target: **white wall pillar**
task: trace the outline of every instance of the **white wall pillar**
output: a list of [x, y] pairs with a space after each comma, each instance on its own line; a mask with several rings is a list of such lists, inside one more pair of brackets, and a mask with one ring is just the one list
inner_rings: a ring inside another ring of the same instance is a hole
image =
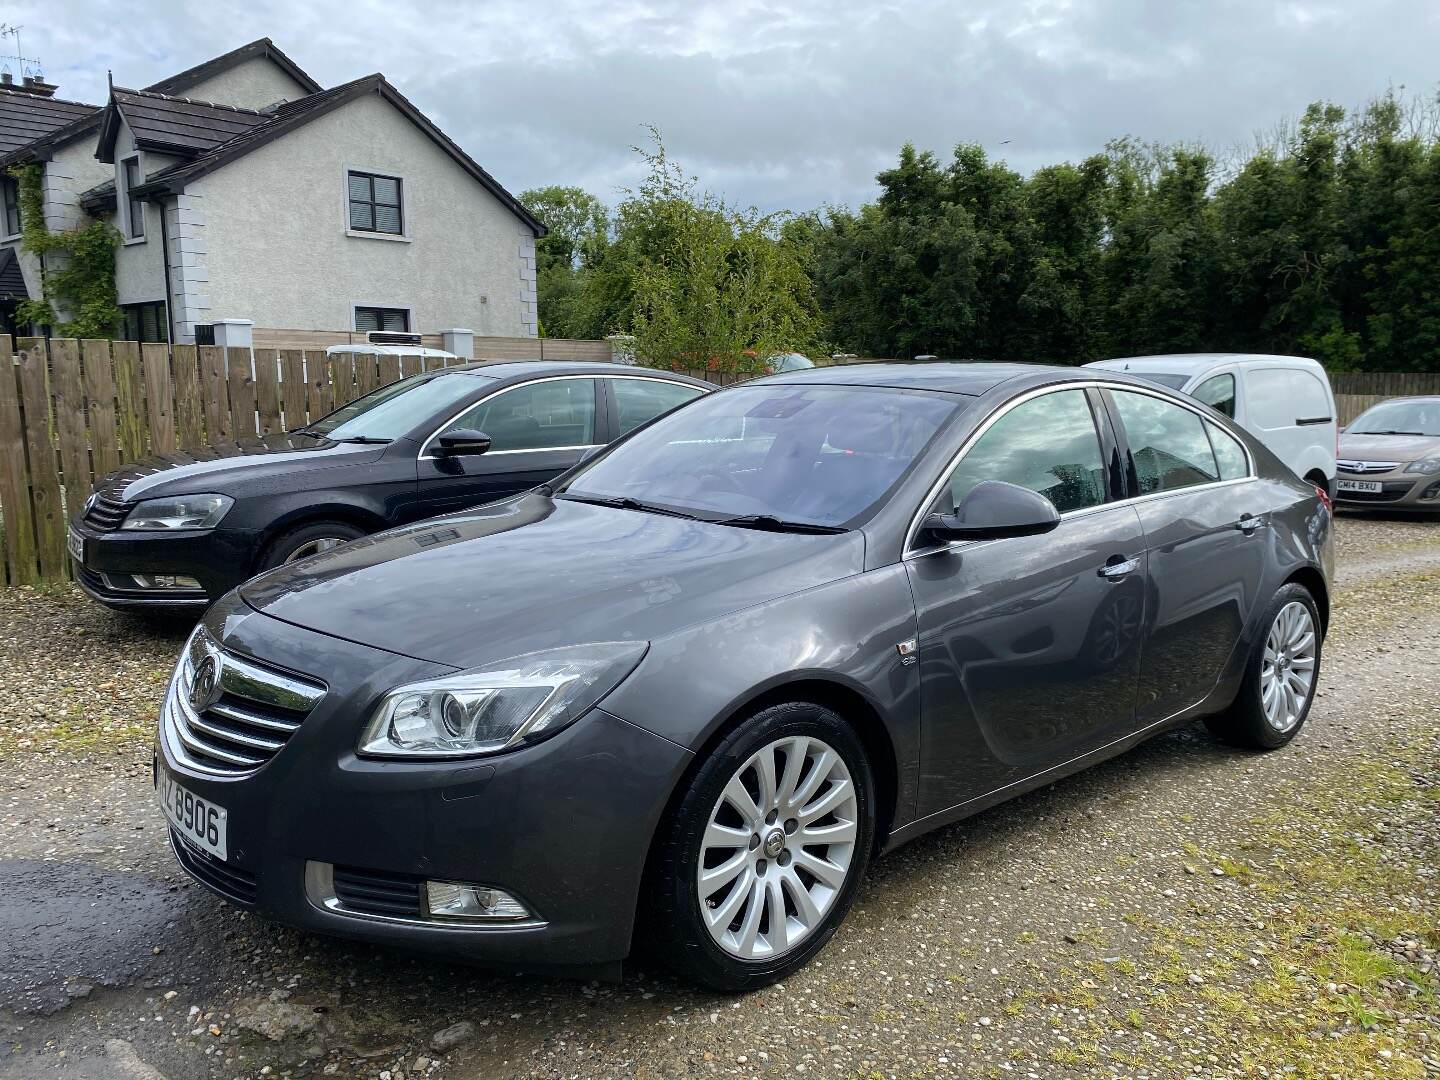
[[441, 331], [442, 349], [464, 359], [474, 359], [474, 330], [462, 328], [454, 328]]

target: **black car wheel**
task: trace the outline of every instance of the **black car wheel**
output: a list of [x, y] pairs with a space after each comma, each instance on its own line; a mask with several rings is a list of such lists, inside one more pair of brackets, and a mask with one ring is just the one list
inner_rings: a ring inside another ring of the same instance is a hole
[[769, 985], [803, 966], [824, 946], [848, 911], [869, 858], [874, 832], [873, 777], [861, 743], [853, 729], [831, 710], [811, 703], [791, 702], [764, 708], [736, 728], [712, 751], [690, 783], [662, 832], [653, 878], [651, 918], [662, 958], [681, 974], [717, 991], [736, 992]]
[[336, 521], [321, 521], [306, 524], [280, 535], [267, 548], [258, 569], [262, 571], [272, 569], [331, 549], [349, 541], [365, 535], [364, 531], [347, 523]]
[[1294, 583], [1283, 586], [1269, 603], [1261, 624], [1264, 629], [1256, 642], [1238, 696], [1227, 711], [1206, 719], [1211, 731], [1228, 743], [1256, 749], [1275, 749], [1288, 743], [1302, 727], [1312, 705], [1320, 671], [1322, 640], [1321, 621], [1315, 600], [1307, 589]]

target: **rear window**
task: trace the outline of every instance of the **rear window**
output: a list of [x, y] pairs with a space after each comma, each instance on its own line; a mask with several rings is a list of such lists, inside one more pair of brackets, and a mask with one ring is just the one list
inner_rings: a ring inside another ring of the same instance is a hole
[[1265, 431], [1293, 427], [1300, 420], [1316, 421], [1333, 418], [1326, 388], [1316, 376], [1308, 371], [1290, 368], [1259, 368], [1243, 375], [1248, 424]]

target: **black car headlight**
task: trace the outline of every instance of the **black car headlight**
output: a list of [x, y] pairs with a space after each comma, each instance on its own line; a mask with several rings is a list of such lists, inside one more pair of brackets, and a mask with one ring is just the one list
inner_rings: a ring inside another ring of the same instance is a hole
[[154, 531], [188, 529], [211, 529], [217, 525], [235, 502], [231, 497], [219, 494], [197, 494], [140, 501], [129, 512], [120, 528], [127, 530], [147, 530]]
[[636, 668], [649, 646], [646, 642], [616, 642], [557, 648], [515, 657], [484, 668], [397, 687], [383, 697], [367, 724], [357, 749], [362, 755], [382, 757], [455, 758], [498, 753], [552, 734], [579, 718]]

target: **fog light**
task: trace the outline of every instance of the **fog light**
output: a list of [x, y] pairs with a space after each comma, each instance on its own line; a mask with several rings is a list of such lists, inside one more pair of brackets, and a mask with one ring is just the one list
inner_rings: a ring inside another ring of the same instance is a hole
[[1440, 481], [1429, 486], [1421, 493], [1420, 500], [1434, 500], [1440, 497]]
[[186, 589], [195, 590], [201, 588], [198, 580], [190, 576], [134, 573], [129, 576], [139, 588], [148, 590], [161, 589]]
[[426, 881], [425, 886], [427, 908], [430, 916], [440, 918], [499, 921], [527, 919], [531, 913], [519, 902], [503, 891], [491, 887], [439, 881]]

